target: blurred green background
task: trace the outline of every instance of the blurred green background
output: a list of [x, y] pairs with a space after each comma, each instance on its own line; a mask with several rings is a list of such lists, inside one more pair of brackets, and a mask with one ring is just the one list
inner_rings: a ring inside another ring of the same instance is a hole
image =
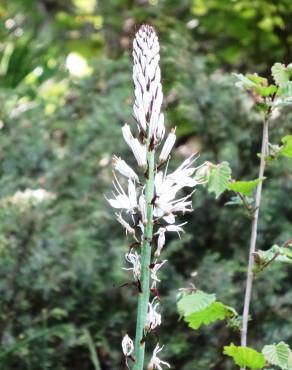
[[[136, 291], [132, 287], [119, 287], [129, 280], [129, 274], [123, 270], [127, 240], [102, 195], [111, 191], [111, 155], [118, 152], [131, 163], [129, 152], [121, 136], [121, 125], [132, 121], [131, 42], [140, 23], [148, 22], [156, 27], [161, 42], [161, 63], [165, 98], [164, 104], [168, 125], [177, 126], [178, 140], [174, 162], [180, 161], [192, 151], [201, 150], [201, 161], [229, 161], [236, 179], [254, 179], [257, 173], [261, 131], [260, 118], [250, 98], [234, 86], [233, 71], [256, 72], [268, 77], [273, 62], [292, 63], [292, 0], [1, 0], [0, 5], [0, 352], [0, 370], [112, 370], [125, 368], [120, 349], [121, 339], [126, 330], [133, 337], [135, 323]], [[233, 368], [222, 354], [223, 345], [238, 341], [239, 335], [221, 323], [194, 331], [178, 320], [175, 305], [178, 289], [192, 283], [209, 292], [216, 292], [217, 298], [241, 311], [251, 222], [240, 208], [223, 206], [231, 194], [225, 194], [217, 201], [201, 187], [194, 195], [195, 212], [188, 217], [187, 233], [181, 239], [169, 238], [164, 257], [170, 261], [162, 274], [161, 293], [164, 305], [163, 324], [159, 333], [160, 342], [166, 345], [165, 357], [176, 370], [224, 370]], [[250, 327], [250, 345], [260, 349], [262, 345], [283, 340], [292, 345], [292, 269], [284, 265], [276, 265], [271, 267], [256, 280], [252, 306], [253, 318]], [[281, 159], [269, 166], [265, 183], [258, 242], [260, 249], [268, 248], [274, 243], [282, 243], [291, 236], [292, 205], [291, 161]], [[271, 142], [276, 143], [291, 130], [292, 110], [287, 108], [271, 120]], [[199, 272], [196, 278], [190, 276], [195, 271]]]

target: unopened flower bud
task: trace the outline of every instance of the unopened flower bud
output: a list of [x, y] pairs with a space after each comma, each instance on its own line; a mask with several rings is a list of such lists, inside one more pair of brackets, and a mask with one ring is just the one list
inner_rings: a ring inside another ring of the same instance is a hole
[[134, 180], [138, 182], [139, 180], [139, 179], [137, 175], [133, 169], [123, 160], [120, 157], [114, 156], [112, 162], [114, 169], [118, 171], [119, 173], [128, 178]]
[[167, 160], [170, 153], [174, 145], [176, 140], [176, 136], [175, 134], [176, 128], [172, 129], [164, 143], [164, 144], [159, 157], [160, 162], [164, 162]]

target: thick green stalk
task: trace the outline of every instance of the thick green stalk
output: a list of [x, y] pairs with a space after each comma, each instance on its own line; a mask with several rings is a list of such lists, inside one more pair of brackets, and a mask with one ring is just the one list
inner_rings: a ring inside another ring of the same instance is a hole
[[147, 205], [147, 223], [145, 226], [144, 239], [142, 243], [141, 258], [141, 292], [139, 293], [136, 325], [135, 348], [135, 362], [133, 370], [143, 370], [145, 351], [145, 342], [143, 339], [149, 300], [150, 294], [150, 268], [149, 266], [151, 262], [151, 246], [153, 234], [153, 207], [152, 202], [154, 195], [154, 182], [155, 152], [149, 150], [147, 154], [148, 168], [148, 177], [146, 181], [145, 194]]

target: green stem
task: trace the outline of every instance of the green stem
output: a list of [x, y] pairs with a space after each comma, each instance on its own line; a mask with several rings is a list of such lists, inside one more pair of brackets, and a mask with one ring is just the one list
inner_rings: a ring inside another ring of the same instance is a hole
[[135, 362], [133, 370], [143, 370], [145, 351], [145, 342], [143, 339], [149, 300], [150, 294], [150, 270], [149, 266], [151, 262], [151, 245], [153, 234], [153, 207], [152, 202], [154, 195], [154, 178], [155, 156], [155, 152], [149, 150], [147, 154], [148, 172], [145, 189], [145, 196], [147, 204], [147, 223], [145, 226], [144, 239], [142, 243], [141, 258], [141, 276], [140, 280], [141, 284], [141, 292], [138, 298], [138, 303], [136, 327], [135, 346]]
[[268, 116], [263, 123], [263, 131], [262, 138], [261, 155], [259, 171], [258, 179], [261, 180], [257, 186], [255, 200], [255, 210], [253, 214], [252, 222], [250, 243], [249, 252], [249, 258], [245, 291], [244, 306], [242, 318], [241, 337], [241, 346], [247, 346], [247, 342], [248, 326], [249, 318], [250, 306], [252, 291], [254, 276], [253, 270], [254, 266], [254, 254], [256, 250], [256, 246], [258, 229], [259, 209], [260, 210], [262, 191], [262, 177], [263, 179], [266, 163], [266, 158], [268, 154]]

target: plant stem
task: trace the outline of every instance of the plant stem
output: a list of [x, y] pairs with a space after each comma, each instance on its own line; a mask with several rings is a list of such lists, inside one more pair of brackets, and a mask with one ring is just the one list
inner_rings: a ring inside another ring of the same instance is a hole
[[[247, 346], [247, 340], [248, 326], [250, 305], [252, 290], [253, 280], [254, 276], [253, 272], [254, 260], [254, 254], [256, 249], [256, 245], [258, 225], [259, 211], [261, 202], [262, 186], [262, 182], [261, 180], [257, 186], [255, 201], [255, 209], [252, 220], [251, 235], [250, 241], [249, 256], [245, 293], [244, 306], [242, 318], [241, 339], [241, 346]], [[260, 160], [260, 165], [258, 178], [262, 179], [265, 169], [266, 163], [266, 159], [268, 148], [268, 118], [266, 117], [263, 123], [262, 142]]]
[[154, 178], [155, 156], [155, 151], [148, 149], [147, 156], [148, 167], [146, 184], [145, 189], [145, 194], [147, 205], [147, 223], [145, 227], [144, 238], [142, 243], [141, 258], [141, 292], [138, 298], [138, 303], [136, 327], [135, 346], [135, 362], [133, 370], [142, 370], [144, 364], [145, 346], [145, 342], [143, 338], [144, 334], [144, 330], [148, 308], [148, 304], [150, 295], [150, 270], [149, 266], [151, 262], [151, 246], [153, 235], [153, 207], [152, 202], [154, 195]]

